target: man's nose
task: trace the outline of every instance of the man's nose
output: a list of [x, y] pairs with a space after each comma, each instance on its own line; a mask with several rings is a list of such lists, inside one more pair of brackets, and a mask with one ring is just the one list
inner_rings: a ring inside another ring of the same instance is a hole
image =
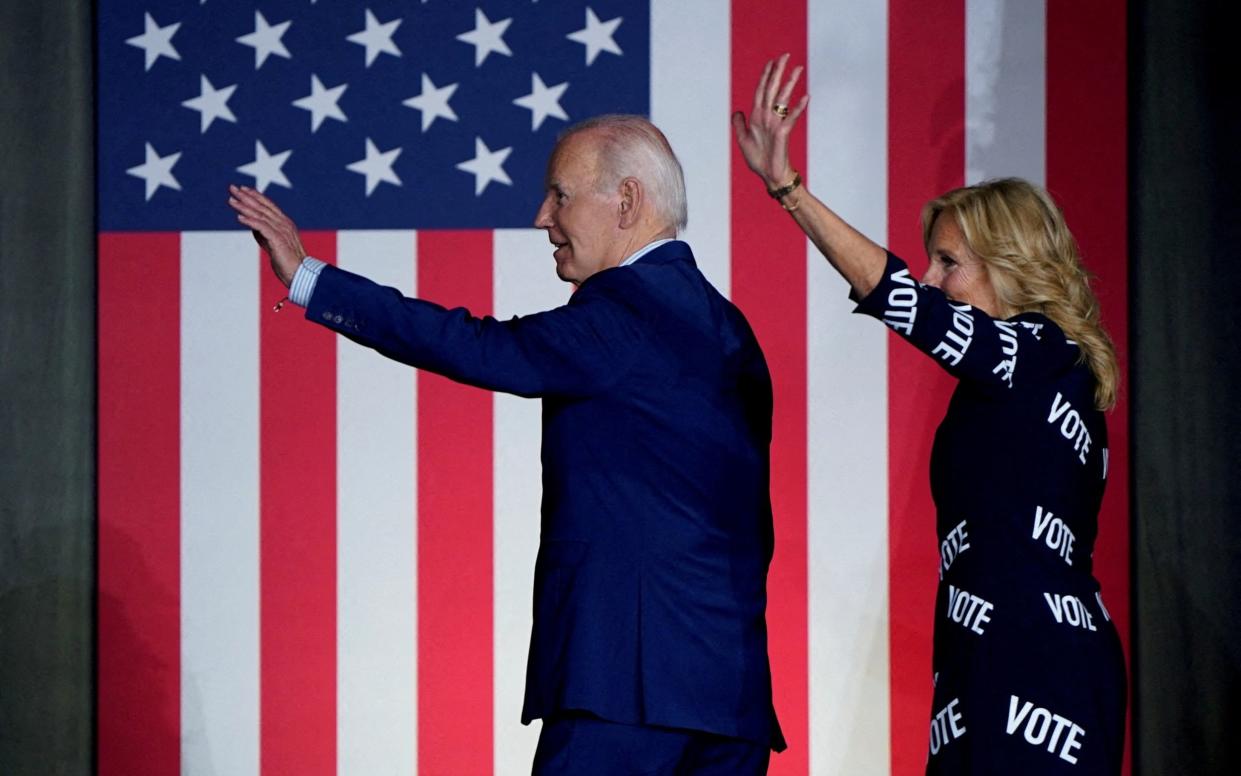
[[550, 216], [551, 208], [547, 198], [541, 204], [536, 214], [533, 224], [535, 228], [544, 229], [549, 229], [552, 225], [551, 214]]

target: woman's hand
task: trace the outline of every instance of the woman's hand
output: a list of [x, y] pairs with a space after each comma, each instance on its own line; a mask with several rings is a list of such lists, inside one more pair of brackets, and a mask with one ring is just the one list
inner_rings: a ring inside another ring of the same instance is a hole
[[794, 68], [787, 82], [782, 84], [784, 72], [789, 56], [786, 52], [773, 62], [767, 62], [757, 85], [748, 125], [744, 113], [740, 111], [733, 114], [732, 121], [738, 144], [749, 168], [761, 177], [769, 190], [785, 186], [793, 180], [794, 172], [788, 160], [788, 137], [808, 102], [809, 94], [803, 96], [794, 107], [788, 104], [802, 71], [801, 65]]
[[251, 229], [258, 245], [268, 254], [272, 269], [283, 284], [289, 286], [306, 253], [300, 241], [298, 229], [292, 220], [278, 208], [272, 200], [256, 190], [246, 187], [230, 185], [229, 205], [237, 212], [239, 222]]

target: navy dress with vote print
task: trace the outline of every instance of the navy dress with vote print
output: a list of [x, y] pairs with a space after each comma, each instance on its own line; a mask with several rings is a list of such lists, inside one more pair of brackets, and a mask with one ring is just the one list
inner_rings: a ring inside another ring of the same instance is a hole
[[1103, 414], [1094, 407], [1095, 380], [1077, 348], [1049, 318], [1034, 312], [999, 321], [968, 305], [951, 302], [939, 289], [918, 284], [903, 261], [889, 254], [883, 280], [858, 306], [858, 311], [878, 318], [960, 379], [935, 438], [931, 461], [931, 485], [937, 513], [941, 579], [936, 600], [933, 671], [934, 683], [927, 774], [1119, 774], [1124, 737], [1126, 686], [1122, 649], [1092, 573], [1091, 557], [1107, 470], [1107, 440]]

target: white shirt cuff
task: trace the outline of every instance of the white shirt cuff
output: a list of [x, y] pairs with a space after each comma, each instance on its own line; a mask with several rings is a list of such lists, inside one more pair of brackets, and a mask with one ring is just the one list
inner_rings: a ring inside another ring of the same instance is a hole
[[289, 302], [304, 308], [308, 306], [314, 291], [319, 274], [327, 263], [308, 256], [303, 259], [302, 264], [298, 267], [289, 289]]

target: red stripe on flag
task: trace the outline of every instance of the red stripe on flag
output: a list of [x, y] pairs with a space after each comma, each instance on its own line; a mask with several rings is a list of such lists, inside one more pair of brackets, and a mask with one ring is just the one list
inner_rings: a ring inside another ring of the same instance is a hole
[[[278, 314], [265, 309], [260, 315], [260, 506], [261, 772], [305, 776], [336, 773], [336, 345], [333, 333], [305, 322], [295, 308]], [[312, 256], [335, 263], [335, 233], [302, 233], [303, 243]], [[260, 305], [271, 304], [288, 292], [273, 276], [264, 258], [256, 270], [262, 273]]]
[[[492, 485], [492, 398], [490, 394], [420, 370], [418, 374], [418, 683], [418, 772], [428, 774], [483, 774], [492, 772], [493, 746]], [[452, 307], [463, 306], [479, 317], [492, 313], [492, 233], [481, 231], [423, 231], [418, 234], [417, 287], [419, 296]]]
[[[893, 334], [889, 339], [889, 545], [892, 774], [915, 774], [924, 771], [927, 754], [927, 733], [932, 694], [931, 662], [936, 560], [935, 513], [929, 487], [929, 458], [934, 433], [955, 383], [940, 367]], [[889, 241], [892, 251], [908, 261], [916, 276], [925, 265], [919, 220], [920, 209], [926, 201], [964, 182], [965, 95], [964, 90], [965, 16], [964, 3], [946, 3], [931, 14], [920, 0], [891, 0], [889, 7]]]
[[[769, 575], [767, 618], [775, 704], [790, 749], [772, 760], [773, 774], [806, 774], [809, 768], [807, 578], [807, 488], [806, 241], [784, 212], [768, 197], [735, 148], [731, 158], [731, 246], [732, 298], [747, 316], [765, 353], [772, 374], [775, 400], [771, 457], [771, 489], [775, 526], [775, 552]], [[787, 50], [791, 65], [806, 63], [807, 11], [802, 0], [738, 0], [732, 4], [731, 31], [732, 45], [731, 104], [749, 112], [756, 82], [765, 61]], [[794, 134], [790, 149], [791, 163], [799, 170], [806, 171], [805, 131]]]
[[145, 773], [176, 773], [180, 771], [180, 563], [179, 328], [176, 315], [160, 314], [158, 306], [180, 298], [180, 241], [177, 234], [104, 234], [99, 236], [98, 313], [98, 588], [97, 763], [99, 776], [128, 776]]
[[[1108, 0], [1087, 4], [1047, 3], [1047, 186], [1061, 207], [1080, 247], [1087, 267], [1098, 277], [1094, 285], [1101, 304], [1103, 321], [1114, 340], [1122, 374], [1120, 401], [1107, 419], [1109, 435], [1109, 478], [1099, 520], [1099, 534], [1093, 558], [1095, 574], [1128, 655], [1130, 639], [1129, 558], [1129, 444], [1128, 411], [1127, 200], [1126, 5], [1124, 0]], [[1128, 746], [1123, 773], [1130, 771]]]

